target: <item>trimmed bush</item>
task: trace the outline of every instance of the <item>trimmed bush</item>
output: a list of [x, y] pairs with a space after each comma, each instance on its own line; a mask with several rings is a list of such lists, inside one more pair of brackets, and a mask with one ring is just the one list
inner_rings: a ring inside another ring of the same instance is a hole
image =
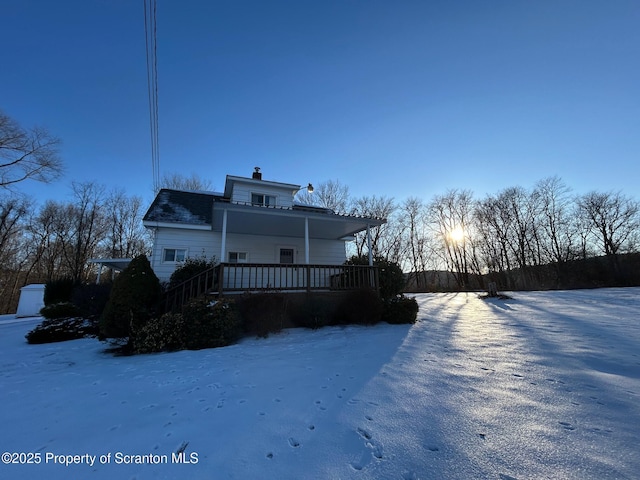
[[205, 271], [215, 267], [216, 263], [215, 258], [208, 260], [204, 256], [199, 258], [187, 258], [172, 274], [167, 286], [167, 290], [179, 285], [188, 280]]
[[234, 302], [229, 300], [212, 302], [204, 298], [199, 298], [188, 303], [183, 310], [184, 334], [186, 349], [198, 349], [219, 347], [229, 345], [236, 342], [242, 334], [242, 325], [236, 311]]
[[30, 344], [39, 344], [57, 342], [96, 336], [99, 331], [93, 322], [80, 318], [60, 318], [56, 319], [45, 320], [34, 329], [27, 333], [25, 337]]
[[98, 318], [103, 312], [108, 301], [112, 285], [110, 284], [89, 284], [85, 285], [77, 285], [73, 290], [71, 301], [78, 307], [80, 316], [91, 319]]
[[334, 308], [332, 308], [331, 299], [319, 297], [312, 295], [306, 295], [303, 301], [293, 307], [291, 313], [291, 320], [295, 326], [300, 327], [315, 329], [321, 328], [330, 324], [332, 320], [332, 315]]
[[239, 298], [237, 303], [238, 309], [244, 325], [245, 332], [254, 335], [265, 338], [271, 333], [276, 333], [282, 330], [287, 324], [287, 299], [285, 294], [269, 293], [258, 293], [254, 294], [246, 294]]
[[133, 350], [137, 353], [153, 353], [167, 351], [175, 351], [184, 349], [186, 345], [185, 336], [184, 320], [181, 314], [177, 313], [167, 313], [158, 318], [153, 318], [143, 325], [140, 329], [135, 332]]
[[77, 317], [81, 316], [80, 311], [73, 303], [69, 302], [63, 302], [47, 305], [40, 310], [40, 314], [47, 319], [57, 319], [73, 317]]
[[384, 302], [384, 306], [382, 320], [390, 324], [414, 324], [417, 319], [417, 315], [419, 307], [414, 297], [405, 297], [403, 294], [392, 299], [387, 300]]
[[350, 324], [373, 325], [381, 321], [383, 310], [383, 303], [380, 297], [374, 290], [368, 289], [352, 290], [345, 296], [338, 306], [332, 323], [335, 325], [346, 325]]
[[157, 308], [161, 293], [160, 283], [152, 269], [146, 256], [140, 255], [132, 260], [125, 270], [116, 277], [106, 306], [100, 320], [100, 333], [103, 338], [122, 338], [129, 337], [130, 342], [132, 333], [140, 329], [154, 314]]
[[[380, 286], [379, 292], [382, 299], [390, 299], [395, 297], [403, 291], [406, 281], [400, 265], [394, 262], [389, 261], [381, 257], [375, 257], [373, 261], [374, 266], [378, 267], [379, 282]], [[344, 263], [347, 265], [369, 265], [368, 255], [362, 255], [360, 256], [353, 256]]]
[[45, 306], [59, 303], [70, 302], [75, 283], [72, 278], [61, 278], [63, 279], [52, 280], [48, 281], [45, 285], [44, 295], [44, 299], [43, 299]]

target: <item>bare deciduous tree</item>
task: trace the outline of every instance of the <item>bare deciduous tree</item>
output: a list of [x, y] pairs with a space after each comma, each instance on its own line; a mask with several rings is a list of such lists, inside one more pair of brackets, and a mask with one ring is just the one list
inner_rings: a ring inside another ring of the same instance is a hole
[[339, 214], [343, 214], [348, 211], [349, 201], [349, 190], [348, 186], [341, 184], [339, 180], [330, 180], [321, 183], [314, 187], [313, 193], [303, 189], [298, 192], [296, 196], [296, 201], [305, 204], [323, 207], [330, 209]]
[[106, 234], [103, 249], [106, 256], [114, 258], [131, 258], [148, 253], [147, 243], [146, 239], [147, 235], [141, 221], [143, 214], [142, 198], [136, 196], [128, 197], [123, 190], [115, 190], [106, 198], [105, 207]]
[[[374, 196], [364, 196], [354, 200], [351, 207], [350, 214], [366, 217], [389, 219], [397, 208], [393, 198], [373, 195]], [[385, 257], [384, 252], [388, 250], [384, 240], [389, 240], [388, 235], [391, 229], [388, 223], [381, 225], [370, 228], [371, 244], [371, 251], [373, 256], [381, 256]], [[360, 256], [367, 252], [367, 241], [366, 232], [359, 232], [355, 238], [355, 245], [356, 255]]]
[[433, 231], [441, 245], [443, 258], [449, 266], [459, 287], [463, 288], [469, 285], [469, 277], [473, 267], [477, 263], [474, 259], [474, 250], [471, 241], [472, 224], [474, 208], [473, 194], [467, 190], [460, 191], [452, 190], [444, 195], [436, 196], [429, 205], [429, 216]]
[[604, 193], [592, 191], [578, 198], [579, 210], [585, 222], [590, 225], [592, 234], [602, 253], [609, 258], [616, 271], [618, 267], [618, 254], [636, 250], [638, 238], [638, 231], [640, 227], [640, 204], [636, 201], [619, 192], [615, 193], [610, 192]]
[[207, 191], [211, 189], [211, 181], [202, 178], [195, 173], [192, 173], [190, 177], [185, 176], [181, 174], [173, 172], [174, 173], [167, 173], [161, 178], [159, 187], [178, 190], [193, 191]]
[[14, 120], [0, 110], [0, 187], [9, 188], [17, 183], [30, 179], [42, 182], [49, 182], [59, 177], [62, 172], [62, 163], [58, 155], [59, 140], [43, 128], [37, 127], [28, 130], [22, 127]]

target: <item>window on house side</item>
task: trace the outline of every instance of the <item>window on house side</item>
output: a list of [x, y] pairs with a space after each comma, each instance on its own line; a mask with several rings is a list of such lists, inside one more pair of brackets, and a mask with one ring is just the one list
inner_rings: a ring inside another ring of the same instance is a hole
[[251, 201], [252, 205], [261, 206], [276, 206], [276, 198], [275, 196], [260, 194], [251, 194]]
[[290, 248], [281, 248], [280, 251], [280, 264], [293, 264], [294, 262], [294, 250]]
[[248, 256], [247, 252], [229, 252], [228, 255], [228, 262], [231, 263], [247, 263], [247, 260]]
[[163, 262], [183, 262], [186, 257], [186, 249], [164, 249]]

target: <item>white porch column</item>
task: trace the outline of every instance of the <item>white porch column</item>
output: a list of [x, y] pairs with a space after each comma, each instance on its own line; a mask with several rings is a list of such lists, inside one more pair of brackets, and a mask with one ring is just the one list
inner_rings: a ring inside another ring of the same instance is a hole
[[309, 224], [308, 217], [305, 217], [305, 264], [309, 264], [310, 260], [309, 243]]
[[371, 244], [371, 237], [370, 226], [368, 223], [366, 232], [367, 234], [367, 238], [368, 256], [369, 266], [373, 266], [373, 258]]
[[222, 229], [221, 240], [221, 244], [220, 263], [226, 262], [225, 252], [226, 250], [226, 246], [227, 224], [227, 209], [224, 209], [223, 212]]

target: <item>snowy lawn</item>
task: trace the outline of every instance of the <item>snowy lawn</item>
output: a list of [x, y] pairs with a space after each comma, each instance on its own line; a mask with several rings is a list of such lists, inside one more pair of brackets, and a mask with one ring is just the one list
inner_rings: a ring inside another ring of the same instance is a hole
[[[301, 479], [606, 479], [640, 478], [640, 288], [584, 291], [515, 293], [512, 300], [481, 301], [475, 294], [418, 294], [420, 322], [414, 325], [289, 330], [264, 340], [251, 338], [228, 348], [117, 358], [103, 353], [105, 345], [90, 339], [43, 345], [27, 345], [23, 336], [36, 322], [0, 323], [0, 451], [28, 454], [12, 459], [41, 461], [30, 465], [0, 465], [1, 479]], [[55, 455], [84, 463], [65, 467]]]

